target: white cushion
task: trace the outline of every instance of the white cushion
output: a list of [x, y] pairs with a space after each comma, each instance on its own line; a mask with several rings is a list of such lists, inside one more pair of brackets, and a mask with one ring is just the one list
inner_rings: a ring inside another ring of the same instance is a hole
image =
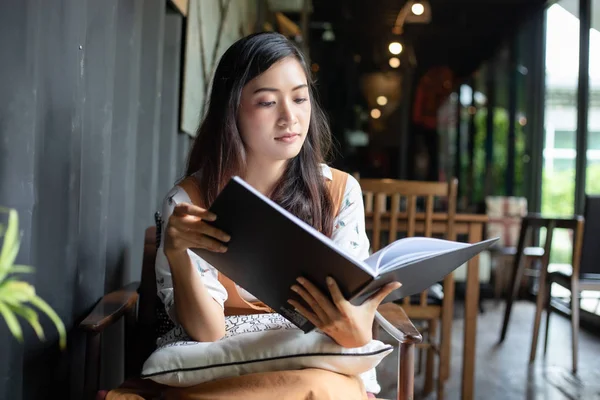
[[278, 314], [259, 314], [244, 316], [231, 316], [226, 318], [226, 336], [217, 342], [199, 342], [177, 339], [177, 333], [172, 331], [146, 361], [143, 367], [142, 376], [162, 384], [181, 387], [190, 386], [216, 379], [260, 372], [320, 368], [348, 375], [358, 375], [370, 370], [379, 364], [383, 358], [393, 351], [393, 347], [375, 339], [360, 348], [344, 348], [320, 331], [304, 333]]

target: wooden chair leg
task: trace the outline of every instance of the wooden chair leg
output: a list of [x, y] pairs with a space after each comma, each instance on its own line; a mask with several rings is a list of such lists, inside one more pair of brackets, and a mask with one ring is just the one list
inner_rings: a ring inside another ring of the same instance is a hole
[[446, 379], [443, 379], [442, 371], [443, 367], [443, 363], [441, 361], [441, 357], [438, 364], [438, 369], [437, 390], [437, 400], [443, 400], [445, 395], [445, 383]]
[[454, 312], [455, 296], [454, 290], [455, 286], [454, 278], [454, 274], [449, 274], [444, 280], [444, 297], [442, 307], [441, 326], [439, 343], [439, 351], [440, 357], [439, 362], [442, 364], [440, 369], [441, 373], [440, 378], [445, 381], [447, 380], [450, 374], [450, 366], [453, 316]]
[[86, 357], [84, 369], [84, 399], [89, 400], [95, 400], [99, 387], [100, 363], [101, 359], [100, 357], [101, 335], [98, 333], [89, 333], [86, 338]]
[[530, 363], [534, 362], [535, 358], [536, 358], [539, 330], [541, 319], [541, 315], [545, 305], [545, 299], [547, 286], [546, 282], [548, 273], [548, 268], [554, 227], [551, 223], [547, 228], [547, 236], [545, 240], [544, 253], [540, 268], [540, 274], [538, 286], [538, 293], [536, 299], [536, 307], [533, 334], [530, 355]]
[[144, 361], [143, 359], [139, 359], [140, 355], [139, 347], [140, 345], [136, 340], [136, 307], [131, 307], [125, 314], [125, 321], [124, 325], [125, 335], [125, 342], [124, 349], [125, 353], [124, 358], [124, 368], [125, 378], [127, 379], [138, 374], [141, 370], [142, 365]]
[[513, 257], [511, 256], [503, 256], [502, 259], [502, 271], [499, 278], [500, 286], [500, 297], [506, 293], [510, 288], [510, 275]]
[[571, 292], [571, 315], [572, 337], [572, 370], [573, 374], [576, 374], [578, 369], [578, 349], [579, 327], [579, 319], [580, 297], [580, 293], [578, 289], [578, 285], [572, 285]]
[[[433, 319], [428, 322], [428, 336], [430, 345], [427, 349], [427, 353], [425, 373], [425, 377], [423, 395], [425, 396], [433, 391], [434, 379], [435, 360], [436, 350], [433, 345], [436, 341], [437, 327], [437, 319]], [[440, 362], [443, 368], [443, 364], [440, 358]], [[438, 377], [442, 380], [441, 376]]]
[[400, 343], [399, 350], [399, 365], [398, 369], [399, 373], [397, 391], [397, 400], [414, 400], [414, 359], [415, 345], [412, 343]]
[[506, 305], [500, 339], [500, 342], [503, 342], [505, 338], [510, 317], [513, 301], [517, 296], [524, 267], [523, 262], [523, 253], [526, 241], [530, 232], [526, 219], [524, 219], [521, 228], [516, 253], [513, 262], [511, 274], [511, 278], [512, 288], [506, 290]]
[[424, 350], [423, 348], [419, 348], [418, 350], [417, 369], [416, 374], [419, 375], [422, 373], [422, 369], [423, 359]]
[[546, 356], [547, 352], [548, 339], [549, 335], [549, 327], [551, 312], [551, 300], [552, 298], [551, 293], [551, 289], [552, 281], [548, 279], [546, 286], [546, 300], [545, 304], [546, 312], [545, 335], [544, 340], [544, 356]]
[[546, 302], [545, 298], [545, 294], [546, 288], [545, 282], [542, 282], [546, 276], [545, 269], [542, 265], [542, 271], [540, 275], [540, 283], [538, 292], [536, 300], [536, 308], [535, 312], [533, 332], [530, 353], [530, 363], [534, 362], [536, 357], [540, 324], [541, 320], [541, 315], [544, 308]]
[[499, 302], [501, 296], [503, 283], [501, 279], [500, 269], [503, 268], [502, 261], [503, 260], [496, 260], [496, 264], [494, 274], [494, 299], [496, 303]]

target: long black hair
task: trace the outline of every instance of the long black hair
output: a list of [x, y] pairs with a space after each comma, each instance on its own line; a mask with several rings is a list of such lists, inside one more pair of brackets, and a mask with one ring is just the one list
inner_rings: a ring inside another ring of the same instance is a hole
[[331, 132], [325, 115], [315, 98], [316, 90], [304, 56], [295, 44], [279, 33], [263, 32], [247, 36], [234, 43], [223, 55], [220, 60], [214, 75], [207, 112], [198, 130], [196, 138], [189, 154], [186, 172], [186, 176], [196, 174], [200, 188], [203, 205], [208, 207], [232, 176], [237, 175], [243, 176], [246, 169], [246, 151], [236, 122], [243, 86], [270, 68], [273, 64], [291, 56], [298, 61], [306, 74], [312, 111], [306, 139], [298, 155], [288, 162], [284, 173], [271, 195], [271, 199], [287, 210], [326, 235], [331, 236], [334, 220], [332, 201], [323, 177], [320, 164], [325, 162], [331, 147]]

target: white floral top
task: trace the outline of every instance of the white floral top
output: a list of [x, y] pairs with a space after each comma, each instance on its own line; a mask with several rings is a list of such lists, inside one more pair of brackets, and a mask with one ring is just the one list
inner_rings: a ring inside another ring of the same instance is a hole
[[[359, 259], [366, 259], [369, 255], [370, 244], [365, 229], [365, 219], [362, 192], [358, 181], [349, 174], [340, 210], [334, 221], [334, 226], [332, 237], [333, 242]], [[183, 202], [191, 202], [190, 197], [180, 186], [175, 186], [166, 194], [162, 207], [163, 226], [161, 244], [157, 252], [155, 269], [157, 281], [157, 292], [165, 307], [166, 311], [171, 319], [176, 322], [174, 305], [173, 286], [169, 265], [163, 250], [164, 234], [167, 222], [176, 204]], [[215, 300], [223, 306], [227, 298], [227, 292], [218, 279], [218, 272], [213, 266], [188, 249], [188, 254], [202, 276], [204, 285]], [[375, 369], [361, 375], [368, 391], [377, 394], [380, 390], [375, 375]], [[331, 180], [333, 175], [329, 166], [322, 164], [322, 173], [325, 178]], [[255, 300], [253, 296], [239, 286], [241, 296], [250, 301]]]

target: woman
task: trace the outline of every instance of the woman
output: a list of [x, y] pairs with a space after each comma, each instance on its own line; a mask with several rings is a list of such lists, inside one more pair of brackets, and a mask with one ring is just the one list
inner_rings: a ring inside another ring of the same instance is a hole
[[[202, 248], [220, 252], [226, 251], [227, 235], [204, 222], [217, 218], [206, 210], [219, 192], [233, 175], [239, 175], [251, 185], [358, 257], [364, 259], [369, 255], [369, 242], [365, 232], [362, 196], [358, 181], [344, 173], [345, 184], [342, 207], [336, 212], [326, 183], [341, 173], [322, 163], [331, 143], [331, 135], [324, 114], [315, 100], [315, 91], [305, 59], [295, 46], [283, 36], [275, 33], [260, 33], [243, 38], [231, 46], [222, 57], [215, 73], [207, 112], [189, 156], [186, 177], [193, 177], [198, 188], [199, 201], [193, 202], [188, 191], [178, 184], [166, 196], [163, 211], [165, 222], [162, 244], [158, 251], [156, 269], [159, 294], [171, 319], [182, 326], [186, 333], [195, 341], [216, 341], [225, 335], [224, 311], [223, 307], [228, 295], [215, 269], [189, 249]], [[372, 339], [372, 325], [376, 308], [389, 293], [401, 285], [396, 282], [388, 284], [362, 305], [354, 306], [344, 299], [335, 282], [328, 283], [333, 302], [310, 282], [300, 280], [292, 287], [311, 307], [307, 309], [295, 301], [289, 301], [312, 323], [343, 347], [361, 347]], [[378, 392], [379, 388], [372, 372], [364, 380], [368, 392]], [[245, 298], [252, 301], [252, 295], [240, 288]]]

